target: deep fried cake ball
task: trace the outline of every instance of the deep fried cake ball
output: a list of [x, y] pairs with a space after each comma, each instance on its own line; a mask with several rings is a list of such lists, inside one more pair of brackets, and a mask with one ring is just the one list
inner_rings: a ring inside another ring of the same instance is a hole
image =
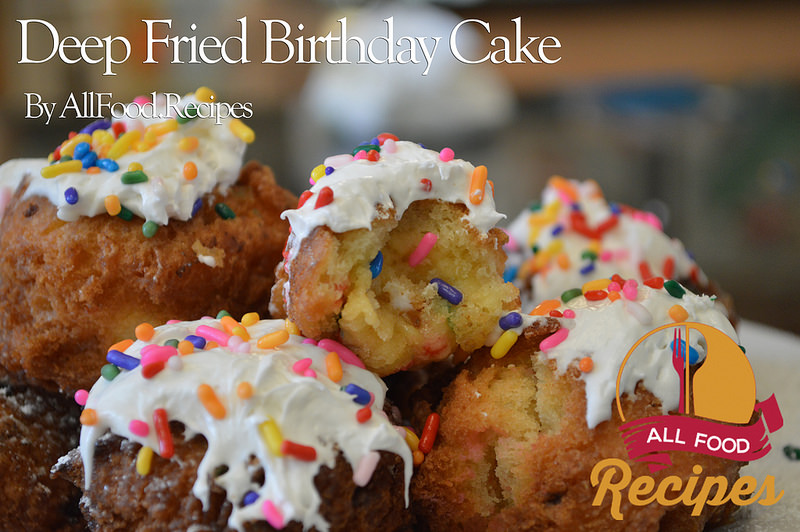
[[465, 161], [452, 159], [410, 142], [388, 139], [379, 147], [374, 143], [370, 149], [373, 158], [347, 159], [334, 168], [301, 197], [302, 206], [284, 214], [293, 226], [283, 263], [278, 266], [270, 307], [274, 315], [291, 319], [307, 337], [338, 339], [356, 353], [370, 369], [383, 376], [405, 369], [420, 367], [458, 353], [469, 353], [484, 345], [498, 317], [517, 306], [517, 288], [503, 280], [505, 234], [493, 226], [503, 216], [496, 212], [484, 172], [479, 201], [471, 193], [471, 176], [480, 171]]
[[60, 396], [31, 388], [2, 385], [0, 389], [0, 474], [3, 480], [0, 492], [3, 501], [0, 507], [0, 530], [49, 530], [66, 532], [84, 530], [85, 525], [78, 506], [81, 491], [64, 479], [50, 479], [50, 470], [60, 457], [77, 444], [79, 432], [78, 413], [80, 408], [72, 401], [66, 400]]
[[[623, 424], [614, 405], [615, 383], [621, 364], [627, 364], [619, 385], [626, 421], [678, 412], [678, 379], [668, 343], [656, 336], [624, 363], [625, 355], [637, 339], [671, 321], [667, 311], [678, 304], [687, 310], [687, 321], [709, 324], [735, 339], [735, 331], [710, 299], [687, 293], [679, 298], [666, 292], [643, 287], [610, 301], [613, 286], [602, 301], [591, 301], [580, 295], [538, 317], [530, 317], [516, 330], [520, 335], [509, 351], [491, 356], [488, 349], [476, 352], [448, 388], [436, 409], [441, 418], [436, 442], [412, 480], [413, 506], [420, 522], [435, 530], [695, 530], [726, 521], [736, 507], [729, 502], [720, 506], [706, 505], [698, 516], [691, 516], [693, 507], [682, 504], [667, 507], [654, 503], [638, 507], [630, 503], [624, 487], [619, 510], [625, 518], [619, 522], [611, 516], [611, 496], [606, 494], [598, 507], [593, 505], [597, 490], [590, 481], [595, 464], [614, 457], [627, 463], [634, 478], [649, 474], [657, 484], [668, 476], [676, 475], [685, 487], [691, 477], [701, 485], [705, 477], [724, 477], [729, 487], [737, 480], [742, 461], [680, 451], [670, 452], [671, 465], [653, 474], [646, 463], [630, 459], [619, 427]], [[698, 353], [700, 368], [713, 367], [717, 354], [704, 352], [699, 333], [689, 343]], [[734, 385], [728, 392], [743, 396], [748, 392]], [[693, 376], [700, 375], [696, 366], [692, 366]], [[660, 331], [669, 339], [673, 331]]]
[[[252, 310], [267, 314], [266, 303], [273, 280], [273, 271], [288, 233], [288, 224], [279, 218], [281, 211], [296, 204], [293, 195], [276, 184], [270, 168], [251, 161], [242, 169], [239, 181], [223, 196], [208, 196], [196, 216], [185, 222], [172, 220], [151, 238], [143, 237], [141, 222], [102, 215], [64, 222], [57, 219], [54, 206], [41, 197], [22, 198], [24, 187], [18, 190], [0, 223], [0, 371], [12, 380], [69, 392], [92, 385], [110, 344], [129, 337], [135, 326], [143, 321], [157, 324], [176, 316], [189, 319], [226, 310], [237, 316]], [[222, 201], [235, 212], [235, 218], [223, 219], [214, 209]]]

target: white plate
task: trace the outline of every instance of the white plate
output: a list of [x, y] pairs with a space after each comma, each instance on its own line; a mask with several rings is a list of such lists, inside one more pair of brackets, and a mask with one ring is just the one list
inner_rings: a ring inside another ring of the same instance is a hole
[[780, 501], [771, 506], [762, 506], [757, 502], [741, 509], [734, 523], [716, 530], [720, 532], [767, 532], [800, 530], [800, 461], [789, 460], [782, 451], [786, 444], [800, 447], [800, 337], [754, 322], [742, 321], [739, 327], [740, 342], [745, 348], [755, 374], [758, 398], [763, 400], [774, 393], [783, 416], [784, 424], [782, 428], [768, 437], [773, 448], [768, 455], [742, 468], [741, 474], [755, 476], [760, 486], [767, 474], [774, 476], [776, 492], [783, 490], [784, 494]]

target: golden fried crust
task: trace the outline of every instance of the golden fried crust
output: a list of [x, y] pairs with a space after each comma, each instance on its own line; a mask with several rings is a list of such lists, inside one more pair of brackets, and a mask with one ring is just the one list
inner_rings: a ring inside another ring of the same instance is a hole
[[[523, 336], [504, 359], [495, 362], [487, 352], [477, 352], [445, 392], [440, 408], [441, 424], [435, 446], [412, 479], [412, 500], [420, 521], [428, 524], [431, 530], [648, 530], [668, 529], [700, 530], [707, 524], [726, 520], [735, 507], [729, 504], [717, 507], [707, 506], [699, 517], [690, 517], [691, 508], [680, 504], [669, 508], [656, 505], [634, 506], [624, 497], [620, 508], [625, 520], [615, 522], [610, 513], [610, 497], [606, 495], [601, 506], [592, 506], [596, 491], [590, 482], [590, 474], [595, 464], [606, 458], [622, 458], [631, 466], [633, 478], [648, 474], [658, 482], [668, 475], [678, 475], [686, 482], [695, 464], [702, 466], [704, 475], [725, 476], [731, 486], [738, 476], [739, 462], [690, 453], [670, 453], [673, 466], [652, 474], [645, 464], [630, 461], [618, 428], [621, 423], [615, 408], [612, 419], [590, 430], [585, 421], [586, 402], [584, 388], [577, 369], [571, 368], [563, 375], [557, 375], [553, 364], [534, 354], [539, 343], [557, 327], [541, 327], [538, 333]], [[635, 401], [624, 397], [624, 410], [632, 419], [661, 414], [660, 401], [639, 385]]]
[[66, 532], [84, 530], [85, 526], [78, 506], [81, 491], [64, 479], [50, 479], [50, 469], [58, 459], [77, 443], [79, 428], [78, 420], [79, 408], [75, 403], [59, 396], [28, 388], [1, 386], [0, 391], [0, 476], [3, 480], [0, 490], [2, 501], [0, 508], [0, 531], [47, 530]]
[[[326, 227], [318, 227], [302, 240], [288, 268], [282, 263], [278, 265], [270, 308], [273, 313], [296, 323], [303, 335], [313, 338], [333, 338], [341, 341], [361, 358], [369, 369], [383, 376], [405, 369], [420, 367], [445, 358], [459, 350], [468, 353], [482, 346], [501, 315], [519, 306], [518, 290], [510, 283], [504, 283], [502, 276], [506, 257], [502, 247], [507, 237], [500, 229], [493, 229], [484, 234], [464, 221], [466, 206], [437, 200], [422, 200], [413, 202], [398, 221], [392, 209], [381, 211], [369, 229], [359, 229], [337, 234]], [[422, 262], [412, 267], [407, 259], [428, 231], [439, 236], [436, 244]], [[452, 303], [437, 294], [437, 285], [430, 283], [435, 278], [442, 279], [464, 295], [460, 303]], [[380, 251], [383, 261], [382, 271], [374, 277], [369, 265]]]
[[[56, 208], [41, 196], [22, 200], [20, 189], [0, 222], [0, 373], [18, 382], [34, 383], [48, 389], [70, 391], [89, 387], [96, 379], [110, 344], [132, 336], [134, 327], [145, 320], [156, 326], [170, 319], [192, 320], [225, 309], [237, 317], [252, 310], [265, 315], [274, 270], [289, 232], [288, 223], [280, 219], [280, 212], [295, 205], [296, 198], [276, 184], [270, 169], [252, 161], [243, 168], [238, 183], [224, 196], [208, 197], [197, 216], [186, 222], [172, 220], [149, 239], [142, 236], [142, 219], [128, 221], [104, 215], [64, 223], [56, 218]], [[221, 201], [231, 207], [236, 218], [225, 220], [216, 213], [214, 206]], [[216, 268], [202, 263], [197, 254], [216, 257]]]
[[[97, 444], [91, 486], [84, 493], [81, 508], [92, 530], [113, 531], [139, 530], [144, 531], [187, 530], [202, 525], [202, 530], [225, 531], [231, 507], [222, 488], [212, 483], [209, 505], [205, 510], [192, 494], [197, 468], [205, 453], [206, 443], [201, 435], [187, 441], [179, 434], [180, 424], [172, 423], [176, 444], [174, 457], [169, 460], [154, 456], [150, 472], [145, 477], [137, 473], [134, 464], [140, 446], [116, 436], [103, 437]], [[332, 469], [323, 465], [314, 481], [322, 501], [320, 513], [331, 525], [330, 531], [374, 531], [378, 524], [387, 531], [402, 530], [408, 527], [411, 513], [405, 509], [403, 460], [393, 453], [381, 452], [381, 458], [370, 482], [361, 488], [355, 486], [351, 467], [340, 453]], [[77, 485], [83, 486], [83, 469], [77, 449], [61, 462], [57, 474], [68, 478]], [[274, 531], [264, 520], [245, 524], [246, 531]], [[290, 521], [282, 531], [299, 532], [304, 529], [300, 522]], [[254, 482], [263, 482], [263, 470], [254, 473]]]

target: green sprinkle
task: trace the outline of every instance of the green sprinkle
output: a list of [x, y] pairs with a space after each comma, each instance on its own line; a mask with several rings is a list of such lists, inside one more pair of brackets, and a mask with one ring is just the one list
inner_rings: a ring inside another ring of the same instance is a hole
[[542, 206], [541, 203], [536, 203], [536, 202], [529, 205], [529, 209], [531, 212], [535, 212], [536, 211], [541, 210]]
[[379, 145], [369, 144], [365, 144], [363, 145], [358, 146], [352, 151], [352, 155], [354, 155], [355, 156], [358, 152], [363, 151], [370, 152], [368, 151], [374, 150], [380, 152], [380, 147]]
[[743, 345], [739, 345], [739, 348], [742, 350], [743, 354], [746, 354], [746, 350], [744, 346]]
[[587, 259], [591, 261], [595, 261], [598, 257], [597, 253], [594, 252], [590, 250], [584, 250], [581, 254], [581, 258], [583, 259]]
[[104, 365], [101, 369], [101, 376], [107, 380], [112, 381], [120, 373], [120, 369], [115, 365], [110, 363]]
[[673, 280], [668, 280], [664, 282], [664, 289], [672, 296], [676, 298], [682, 298], [685, 294], [685, 290], [677, 281]]
[[232, 317], [231, 316], [231, 315], [228, 311], [224, 310], [220, 310], [217, 315], [216, 318], [216, 319], [220, 319], [226, 316]]
[[133, 214], [130, 210], [123, 206], [121, 206], [121, 208], [120, 212], [116, 215], [120, 218], [126, 221], [129, 221], [133, 219]]
[[146, 221], [142, 226], [142, 230], [144, 237], [151, 238], [155, 235], [159, 228], [157, 223], [152, 221]]
[[54, 163], [57, 162], [67, 162], [72, 160], [73, 159], [72, 156], [68, 155], [62, 155], [58, 161], [54, 161]]
[[562, 302], [566, 303], [573, 299], [582, 295], [582, 290], [579, 288], [575, 288], [567, 290], [562, 293], [561, 298]]
[[531, 246], [532, 253], [534, 254], [534, 255], [538, 253], [540, 248], [539, 247], [539, 246], [535, 244]]
[[791, 460], [800, 460], [800, 448], [795, 447], [791, 445], [786, 445], [783, 449], [784, 454]]
[[121, 183], [128, 185], [136, 184], [146, 182], [148, 181], [148, 177], [143, 171], [139, 170], [132, 171], [128, 171], [122, 174], [121, 179]]
[[217, 203], [215, 206], [215, 210], [220, 217], [224, 219], [231, 219], [235, 218], [235, 214], [231, 208], [224, 203]]
[[179, 343], [179, 340], [177, 339], [169, 339], [164, 342], [165, 347], [166, 346], [169, 346], [177, 348]]

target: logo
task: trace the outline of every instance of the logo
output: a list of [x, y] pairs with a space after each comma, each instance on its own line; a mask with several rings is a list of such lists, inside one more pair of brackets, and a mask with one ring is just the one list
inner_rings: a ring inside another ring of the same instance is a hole
[[[783, 419], [774, 394], [762, 402], [757, 402], [754, 374], [742, 347], [721, 331], [705, 324], [682, 322], [658, 327], [639, 339], [627, 353], [619, 370], [616, 385], [616, 407], [623, 424], [619, 428], [630, 459], [637, 462], [646, 463], [653, 474], [672, 465], [669, 452], [682, 451], [747, 462], [759, 459], [770, 452], [769, 434], [783, 427]], [[600, 505], [608, 492], [612, 497], [612, 516], [616, 519], [624, 518], [619, 510], [622, 489], [643, 483], [653, 487], [653, 497], [628, 498], [634, 506], [654, 502], [664, 505], [673, 505], [680, 502], [693, 507], [692, 515], [699, 515], [706, 504], [719, 505], [730, 501], [741, 506], [757, 501], [763, 505], [771, 505], [781, 499], [783, 492], [775, 495], [774, 478], [769, 474], [759, 488], [756, 478], [743, 476], [728, 489], [727, 482], [722, 486], [718, 477], [701, 478], [693, 476], [688, 479], [684, 488], [680, 477], [670, 476], [663, 480], [670, 486], [655, 486], [655, 480], [650, 477], [632, 478], [630, 466], [623, 460], [611, 458], [599, 462], [592, 471], [591, 483], [598, 488], [593, 505]], [[677, 382], [678, 411], [669, 414], [628, 420], [621, 400], [620, 385], [625, 371], [634, 371], [636, 357], [652, 356], [665, 351], [652, 346], [668, 346]], [[703, 469], [695, 464], [693, 474], [700, 475]], [[667, 491], [680, 493], [673, 498]]]

